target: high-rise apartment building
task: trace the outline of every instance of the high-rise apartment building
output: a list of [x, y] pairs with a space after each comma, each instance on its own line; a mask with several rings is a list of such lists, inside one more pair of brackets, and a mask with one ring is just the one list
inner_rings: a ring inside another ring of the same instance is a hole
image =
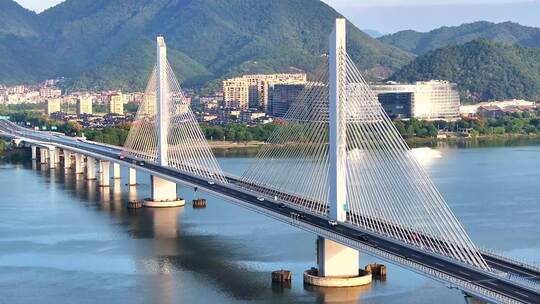
[[109, 96], [109, 113], [120, 114], [124, 115], [124, 95], [121, 93], [115, 93], [110, 95]]
[[61, 110], [61, 99], [59, 98], [51, 98], [46, 100], [46, 113], [47, 115], [51, 115], [53, 113], [62, 111]]
[[459, 119], [460, 99], [459, 93], [456, 84], [440, 80], [430, 80], [432, 81], [419, 82], [408, 84], [392, 83], [371, 85], [372, 90], [377, 94], [379, 101], [387, 113], [392, 118], [415, 118], [423, 120], [442, 120], [453, 121]]
[[76, 106], [76, 111], [77, 115], [90, 114], [90, 116], [93, 112], [92, 105], [92, 99], [89, 97], [81, 97], [77, 99]]
[[268, 112], [269, 108], [270, 94], [270, 89], [277, 84], [305, 84], [307, 81], [307, 75], [303, 73], [294, 73], [292, 74], [270, 74], [266, 75], [262, 74], [254, 75], [246, 75], [239, 77], [225, 80], [223, 83], [224, 99], [224, 103], [225, 107], [230, 107], [246, 109], [249, 108], [257, 108]]
[[272, 116], [279, 117], [284, 117], [291, 105], [295, 102], [297, 98], [305, 87], [305, 84], [277, 84], [272, 87], [271, 92], [271, 100], [269, 106], [269, 112]]

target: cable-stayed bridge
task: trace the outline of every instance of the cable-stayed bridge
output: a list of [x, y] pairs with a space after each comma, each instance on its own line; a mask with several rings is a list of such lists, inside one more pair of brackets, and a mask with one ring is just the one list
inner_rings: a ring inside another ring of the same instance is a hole
[[[145, 203], [151, 207], [167, 207], [183, 205], [183, 201], [177, 197], [177, 183], [195, 187], [271, 217], [299, 227], [318, 235], [318, 275], [322, 277], [350, 277], [358, 274], [359, 251], [365, 252], [435, 279], [484, 301], [503, 303], [540, 303], [540, 269], [479, 250], [458, 221], [433, 183], [415, 159], [358, 70], [346, 52], [345, 19], [338, 19], [330, 40], [330, 54], [286, 115], [284, 124], [277, 129], [243, 176], [233, 176], [222, 171], [200, 129], [166, 57], [165, 40], [160, 37], [157, 42], [157, 63], [151, 75], [144, 98], [124, 147], [115, 147], [22, 128], [7, 121], [0, 121], [0, 131], [3, 136], [32, 147], [32, 157], [36, 159], [38, 147], [41, 161], [49, 164], [53, 170], [62, 159], [65, 168], [74, 166], [77, 174], [85, 173], [88, 179], [99, 178], [100, 186], [108, 187], [111, 162], [115, 176], [119, 165], [146, 172], [152, 176], [152, 197]], [[99, 177], [96, 170], [97, 162], [100, 168]]]

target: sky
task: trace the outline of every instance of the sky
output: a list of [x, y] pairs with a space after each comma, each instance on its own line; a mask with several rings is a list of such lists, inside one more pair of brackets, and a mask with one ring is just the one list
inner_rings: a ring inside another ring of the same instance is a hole
[[[412, 29], [419, 31], [428, 31], [443, 26], [453, 26], [481, 20], [496, 22], [511, 21], [530, 26], [540, 27], [540, 0], [323, 0], [345, 16], [361, 29], [370, 29], [385, 33], [393, 33], [401, 30]], [[24, 7], [40, 12], [64, 0], [15, 0]]]

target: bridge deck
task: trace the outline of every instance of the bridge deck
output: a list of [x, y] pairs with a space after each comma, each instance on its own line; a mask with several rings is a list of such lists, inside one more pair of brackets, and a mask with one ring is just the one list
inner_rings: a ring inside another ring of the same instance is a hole
[[[205, 179], [189, 175], [170, 168], [166, 168], [147, 163], [142, 166], [135, 160], [127, 158], [122, 160], [118, 160], [121, 150], [110, 146], [78, 141], [62, 136], [46, 134], [32, 134], [15, 130], [13, 124], [2, 121], [0, 127], [4, 136], [15, 137], [44, 142], [66, 148], [78, 152], [82, 151], [91, 154], [97, 155], [105, 159], [113, 160], [144, 171], [161, 175], [208, 191], [226, 198], [239, 201], [265, 211], [266, 215], [278, 215], [282, 217], [290, 217], [301, 213], [303, 217], [295, 217], [296, 221], [340, 238], [345, 238], [360, 245], [373, 247], [386, 253], [434, 270], [506, 297], [517, 302], [530, 303], [540, 303], [540, 290], [523, 284], [506, 279], [496, 274], [487, 272], [414, 247], [380, 236], [347, 225], [329, 226], [325, 216], [304, 212], [290, 205], [282, 206], [270, 200], [259, 200], [259, 193], [247, 190], [234, 185], [238, 180], [233, 177], [229, 177], [230, 185], [218, 183], [211, 184]], [[486, 260], [493, 269], [510, 273], [522, 277], [528, 277], [534, 281], [540, 281], [540, 273], [528, 267], [489, 255], [484, 254]], [[368, 238], [359, 238], [367, 232]], [[490, 298], [480, 293], [475, 294], [489, 299]]]

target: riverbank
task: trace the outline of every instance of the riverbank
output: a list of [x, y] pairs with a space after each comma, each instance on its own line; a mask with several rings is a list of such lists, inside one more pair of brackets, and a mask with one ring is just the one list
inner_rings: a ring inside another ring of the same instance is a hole
[[[404, 138], [408, 145], [413, 148], [422, 147], [436, 147], [442, 144], [461, 146], [506, 146], [525, 145], [533, 143], [540, 143], [540, 134], [501, 134], [499, 135], [482, 135], [475, 138], [469, 137], [450, 137], [442, 139], [438, 139], [434, 137], [416, 137]], [[213, 151], [220, 156], [230, 156], [233, 154], [256, 154], [260, 147], [266, 144], [265, 142], [259, 141], [242, 142], [220, 141], [208, 142]]]
[[7, 161], [21, 161], [27, 159], [31, 157], [29, 149], [21, 149], [17, 148], [15, 149], [10, 147], [6, 147], [0, 150], [0, 160]]
[[410, 147], [435, 147], [440, 144], [459, 145], [493, 146], [500, 145], [504, 146], [508, 144], [514, 145], [519, 144], [526, 144], [535, 143], [540, 141], [540, 134], [499, 134], [497, 135], [480, 135], [476, 137], [449, 137], [442, 139], [431, 137], [415, 137], [405, 138], [405, 140]]
[[260, 146], [265, 144], [265, 142], [261, 141], [236, 142], [228, 141], [208, 141], [211, 148], [214, 149], [222, 149], [241, 148], [245, 148], [260, 147]]

